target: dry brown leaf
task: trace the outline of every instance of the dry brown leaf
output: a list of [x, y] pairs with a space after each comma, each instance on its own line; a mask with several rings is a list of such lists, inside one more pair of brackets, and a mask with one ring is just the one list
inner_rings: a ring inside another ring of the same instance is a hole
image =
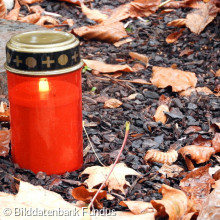
[[104, 108], [116, 108], [120, 107], [123, 103], [120, 101], [114, 98], [112, 98], [107, 100], [106, 100], [104, 104]]
[[[129, 182], [126, 181], [125, 176], [130, 175], [134, 175], [141, 176], [139, 173], [132, 169], [127, 167], [124, 163], [117, 163], [112, 173], [106, 183], [106, 187], [107, 186], [109, 191], [114, 190], [120, 190], [124, 195], [125, 193], [124, 187], [126, 186], [130, 186]], [[88, 179], [83, 183], [87, 184], [89, 189], [91, 189], [103, 183], [111, 169], [113, 165], [114, 164], [111, 165], [106, 167], [96, 166], [89, 167], [84, 170], [80, 175], [86, 174], [90, 174], [89, 175]]]
[[[25, 216], [21, 214], [19, 216], [15, 214], [14, 210], [18, 209], [23, 210], [27, 209], [28, 210], [34, 210], [28, 213], [53, 213], [50, 211], [54, 210], [56, 214], [59, 210], [67, 211], [68, 214], [74, 210], [81, 215], [81, 216], [75, 215], [73, 220], [79, 220], [82, 218], [82, 214], [77, 206], [66, 201], [58, 194], [54, 192], [47, 190], [40, 186], [35, 186], [30, 184], [26, 182], [20, 181], [19, 190], [16, 195], [8, 194], [0, 191], [0, 204], [1, 202], [0, 210], [0, 219], [7, 219], [4, 215], [3, 209], [4, 210], [6, 206], [8, 209], [13, 210], [10, 216], [8, 219], [12, 219], [21, 220], [28, 219], [32, 220], [37, 219], [36, 215], [30, 216]], [[69, 220], [73, 219], [72, 214], [67, 215], [63, 215], [61, 219], [59, 216], [46, 217], [41, 215], [40, 219], [56, 219]], [[37, 212], [41, 210], [41, 212]]]
[[198, 132], [202, 130], [201, 127], [197, 126], [190, 126], [184, 131], [184, 135], [185, 134], [195, 133]]
[[196, 93], [208, 95], [212, 95], [214, 93], [207, 87], [199, 87], [195, 88], [190, 88], [186, 90], [179, 93], [180, 96], [189, 96], [193, 93]]
[[147, 213], [154, 213], [155, 211], [151, 203], [147, 202], [139, 201], [122, 201], [118, 204], [125, 207], [128, 207], [131, 212], [136, 215]]
[[107, 24], [109, 23], [102, 23], [97, 25], [91, 26], [85, 26], [78, 28], [74, 29], [73, 32], [82, 37], [88, 40], [94, 39], [108, 42], [113, 43], [117, 42], [123, 38], [125, 38], [128, 36], [123, 24], [124, 23], [118, 22]]
[[186, 214], [188, 206], [188, 201], [187, 197], [184, 192], [180, 191], [182, 190], [175, 189], [167, 185], [163, 184], [159, 191], [163, 196], [162, 200], [151, 200], [151, 203], [156, 210], [157, 210], [157, 214], [156, 215], [161, 217], [162, 218], [168, 216], [169, 216], [169, 220], [174, 220], [181, 219], [181, 217], [185, 214]]
[[41, 16], [40, 19], [34, 24], [42, 26], [46, 23], [50, 23], [54, 25], [56, 25], [60, 22], [58, 20], [52, 17], [48, 16]]
[[34, 24], [41, 18], [41, 13], [34, 13], [36, 14], [32, 14], [24, 17], [23, 18], [19, 17], [18, 20], [21, 22], [31, 23]]
[[188, 48], [186, 48], [180, 52], [179, 56], [181, 57], [185, 55], [187, 55], [187, 56], [192, 54], [195, 52], [193, 50], [187, 47]]
[[138, 72], [138, 71], [146, 69], [146, 67], [139, 63], [135, 63], [132, 68], [134, 72]]
[[181, 218], [181, 220], [191, 220], [193, 216], [194, 217], [195, 216], [193, 215], [198, 216], [198, 212], [191, 212], [189, 213], [188, 213]]
[[[85, 202], [86, 203], [90, 203], [91, 199], [93, 198], [97, 191], [97, 189], [87, 189], [83, 186], [82, 186], [72, 189], [72, 195], [76, 200], [80, 200]], [[99, 201], [107, 197], [107, 192], [103, 190], [102, 189], [96, 198], [94, 202], [94, 207], [99, 209], [103, 208], [103, 202]]]
[[82, 2], [83, 4], [84, 0], [60, 0], [58, 1], [62, 1], [75, 4], [80, 5], [81, 5]]
[[128, 82], [138, 84], [146, 85], [150, 85], [152, 83], [145, 81], [147, 80], [141, 79], [134, 79], [132, 80], [123, 80], [124, 82]]
[[177, 1], [173, 0], [171, 1], [166, 4], [165, 3], [165, 7], [170, 8], [199, 8], [201, 4], [200, 5], [201, 0], [187, 0]]
[[0, 19], [3, 18], [5, 18], [7, 11], [7, 9], [4, 1], [2, 0], [0, 0]]
[[164, 88], [170, 86], [172, 87], [172, 91], [175, 92], [179, 92], [183, 90], [185, 90], [190, 87], [195, 87], [197, 82], [197, 79], [195, 73], [191, 72], [182, 71], [177, 69], [162, 67], [160, 67], [154, 66], [152, 70], [153, 70], [153, 72], [151, 80], [152, 84], [158, 87], [159, 88]]
[[19, 0], [15, 0], [15, 4], [14, 7], [8, 14], [8, 15], [4, 18], [8, 20], [12, 20], [16, 21], [18, 18], [21, 6], [20, 5], [18, 1]]
[[180, 173], [181, 172], [185, 170], [181, 167], [177, 165], [171, 165], [165, 164], [157, 171], [162, 174], [168, 178], [178, 177]]
[[[190, 159], [193, 160], [194, 161], [198, 164], [206, 162], [210, 159], [211, 155], [215, 153], [215, 152], [214, 148], [210, 147], [201, 146], [195, 145], [187, 145], [189, 146], [182, 147], [179, 151], [179, 152], [183, 157], [186, 161], [188, 169], [191, 170], [193, 167], [191, 163], [190, 163]], [[189, 160], [189, 156], [190, 158]]]
[[10, 118], [9, 120], [10, 115], [9, 110], [7, 106], [7, 103], [3, 102], [1, 102], [0, 105], [0, 121], [5, 121], [9, 122]]
[[126, 38], [126, 39], [119, 41], [115, 43], [114, 44], [115, 47], [119, 47], [124, 44], [127, 43], [132, 42], [132, 39], [130, 38]]
[[20, 4], [24, 4], [22, 5], [29, 4], [30, 4], [42, 2], [45, 0], [20, 0]]
[[75, 23], [73, 19], [67, 19], [61, 23], [64, 24], [68, 24], [70, 27], [74, 25]]
[[103, 62], [94, 60], [91, 60], [83, 59], [83, 61], [85, 64], [86, 65], [90, 68], [98, 71], [101, 73], [110, 73], [120, 71], [127, 72], [131, 72], [133, 71], [132, 68], [127, 65], [107, 64]]
[[187, 173], [186, 177], [181, 180], [180, 183], [181, 190], [186, 193], [186, 194], [191, 201], [193, 205], [193, 209], [196, 211], [200, 211], [202, 203], [204, 202], [209, 194], [211, 189], [211, 185], [215, 182], [214, 180], [209, 173], [209, 170], [210, 164], [206, 164], [208, 165], [199, 168], [194, 171], [191, 171], [188, 175]]
[[186, 21], [186, 25], [191, 31], [192, 32], [196, 34], [200, 34], [210, 22], [212, 22], [215, 17], [216, 17], [218, 13], [218, 9], [215, 4], [211, 1], [206, 4], [202, 4], [202, 7], [193, 11], [192, 13], [187, 14]]
[[0, 130], [0, 156], [6, 157], [8, 155], [9, 151], [10, 135], [10, 130]]
[[216, 133], [212, 141], [212, 146], [215, 150], [215, 153], [219, 153], [220, 151], [220, 133]]
[[170, 150], [166, 152], [160, 152], [162, 151], [151, 149], [153, 150], [148, 150], [144, 158], [145, 162], [156, 162], [164, 164], [166, 164], [170, 165], [177, 160], [178, 155], [177, 151], [173, 150]]
[[176, 19], [172, 21], [167, 24], [167, 26], [169, 26], [180, 27], [185, 26], [186, 20], [187, 19]]
[[34, 5], [29, 8], [31, 13], [41, 13], [45, 11], [40, 5]]
[[220, 77], [220, 68], [215, 74], [216, 77]]
[[201, 146], [211, 147], [212, 145], [212, 140], [203, 138], [200, 134], [199, 134], [196, 139], [193, 140], [192, 145], [196, 145]]
[[172, 33], [167, 36], [166, 41], [166, 42], [170, 44], [170, 43], [174, 43], [175, 42], [181, 37], [183, 32], [185, 29], [183, 29], [185, 28], [181, 29], [178, 31]]
[[100, 23], [108, 19], [108, 16], [107, 15], [102, 13], [98, 10], [90, 9], [87, 7], [82, 3], [81, 2], [81, 7], [82, 11], [88, 18], [97, 22]]
[[167, 117], [164, 112], [169, 112], [169, 107], [166, 105], [163, 104], [159, 106], [158, 107], [156, 111], [154, 116], [153, 117], [154, 121], [159, 122], [159, 121], [163, 123], [164, 124], [166, 123]]
[[149, 57], [145, 56], [145, 55], [134, 52], [129, 52], [129, 55], [134, 59], [140, 60], [142, 62], [146, 65], [147, 68], [149, 64]]

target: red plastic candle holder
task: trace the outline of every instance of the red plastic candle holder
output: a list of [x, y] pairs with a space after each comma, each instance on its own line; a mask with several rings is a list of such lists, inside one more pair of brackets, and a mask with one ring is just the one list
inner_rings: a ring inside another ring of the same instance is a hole
[[34, 31], [20, 34], [13, 36], [7, 44], [6, 48], [7, 60], [5, 66], [7, 71], [10, 108], [12, 157], [14, 162], [18, 164], [21, 168], [29, 169], [36, 173], [40, 171], [46, 172], [48, 175], [55, 174], [61, 174], [67, 171], [74, 171], [81, 167], [83, 162], [82, 125], [82, 102], [81, 79], [81, 72], [82, 64], [79, 54], [79, 41], [71, 34], [63, 32], [53, 31]]

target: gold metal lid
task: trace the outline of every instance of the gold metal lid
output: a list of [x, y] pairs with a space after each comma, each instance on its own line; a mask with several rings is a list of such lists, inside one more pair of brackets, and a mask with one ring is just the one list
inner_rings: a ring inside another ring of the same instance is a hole
[[27, 75], [52, 75], [66, 73], [81, 68], [83, 64], [80, 58], [79, 49], [79, 40], [73, 35], [69, 33], [58, 31], [33, 31], [19, 34], [12, 37], [6, 46], [6, 59], [5, 68], [9, 71], [15, 73]]

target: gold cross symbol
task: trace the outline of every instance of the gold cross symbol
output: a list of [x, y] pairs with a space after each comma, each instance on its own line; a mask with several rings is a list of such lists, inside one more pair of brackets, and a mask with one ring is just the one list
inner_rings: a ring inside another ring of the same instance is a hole
[[50, 58], [48, 55], [45, 61], [42, 61], [42, 64], [46, 64], [48, 69], [49, 68], [50, 68], [52, 63], [56, 63], [55, 62], [54, 60], [50, 60]]
[[23, 62], [22, 60], [19, 60], [19, 56], [17, 56], [15, 57], [17, 58], [12, 61], [15, 62], [17, 67], [19, 67], [19, 64]]
[[72, 55], [72, 59], [76, 60], [75, 61], [76, 63], [77, 59], [78, 55], [79, 56], [77, 52], [75, 50], [73, 57]]

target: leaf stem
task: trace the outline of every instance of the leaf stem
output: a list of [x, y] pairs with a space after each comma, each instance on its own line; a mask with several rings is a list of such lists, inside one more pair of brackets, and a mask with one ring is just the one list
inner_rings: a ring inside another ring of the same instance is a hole
[[99, 188], [98, 190], [92, 199], [88, 207], [88, 209], [89, 211], [93, 203], [97, 197], [99, 193], [102, 189], [104, 186], [106, 182], [109, 178], [111, 174], [119, 159], [126, 144], [130, 128], [130, 122], [128, 121], [126, 121], [126, 125], [125, 123], [126, 128], [124, 140], [121, 147], [120, 152], [119, 152], [117, 157], [110, 171], [100, 187]]

